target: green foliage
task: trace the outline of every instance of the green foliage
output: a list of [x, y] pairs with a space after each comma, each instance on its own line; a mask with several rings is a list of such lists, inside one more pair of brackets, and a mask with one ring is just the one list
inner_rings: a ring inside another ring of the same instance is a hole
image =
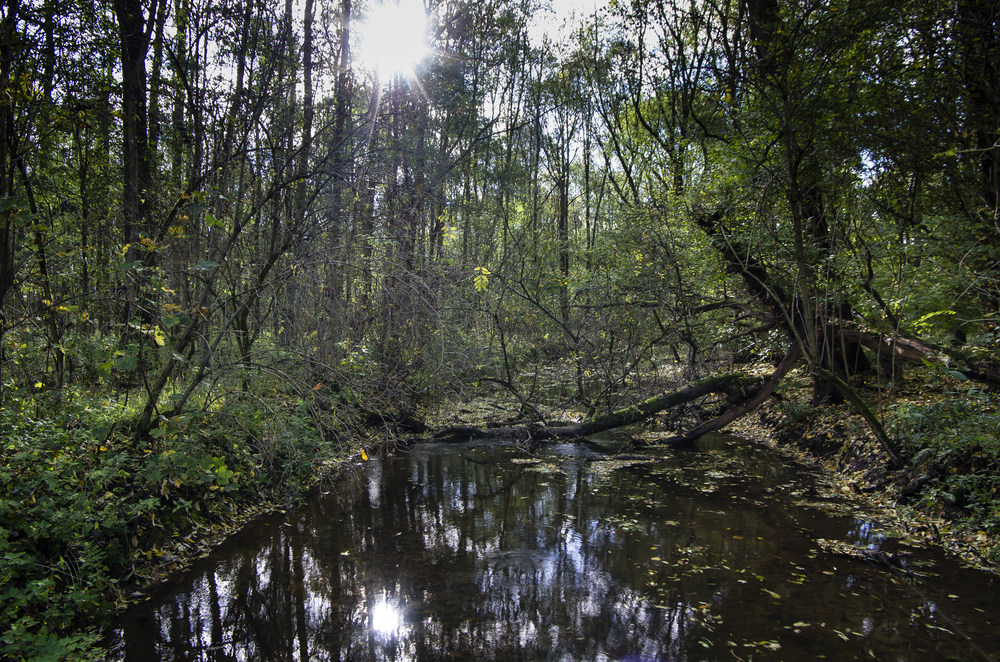
[[[920, 505], [935, 514], [962, 518], [974, 527], [1000, 532], [1000, 428], [997, 397], [975, 388], [964, 387], [951, 389], [939, 399], [931, 402], [902, 403], [894, 408], [886, 428], [902, 442], [910, 461], [909, 470], [915, 481], [922, 486], [917, 498]], [[953, 375], [950, 383], [956, 386], [967, 382]]]
[[0, 633], [0, 659], [82, 659], [97, 639], [80, 628], [98, 623], [107, 610], [120, 582], [140, 578], [145, 564], [160, 557], [173, 542], [188, 535], [197, 523], [217, 523], [233, 516], [276, 490], [299, 489], [311, 481], [320, 462], [330, 459], [331, 445], [316, 434], [308, 408], [301, 399], [289, 400], [289, 415], [276, 417], [273, 412], [238, 400], [216, 411], [192, 412], [161, 420], [146, 442], [135, 443], [129, 438], [127, 421], [135, 410], [108, 398], [105, 392], [65, 391], [58, 406], [51, 393], [31, 388], [16, 388], [8, 381], [0, 414], [2, 457], [0, 461]]
[[485, 267], [479, 266], [474, 270], [476, 275], [475, 275], [473, 280], [474, 286], [477, 292], [484, 292], [488, 287], [489, 283], [490, 271]]
[[[7, 634], [0, 638], [0, 655], [8, 659], [37, 656], [43, 659], [61, 659], [93, 639], [71, 634], [80, 623], [80, 613], [99, 615], [106, 609], [103, 595], [113, 587], [113, 578], [128, 563], [130, 523], [141, 517], [146, 506], [123, 496], [127, 466], [119, 453], [109, 452], [91, 437], [90, 430], [74, 417], [34, 417], [5, 406], [1, 413], [3, 460], [0, 472], [0, 626]], [[7, 391], [6, 399], [24, 398], [27, 394]], [[78, 410], [74, 415], [94, 414]]]
[[786, 419], [786, 424], [793, 428], [798, 426], [807, 424], [817, 416], [817, 407], [809, 402], [807, 399], [789, 399], [782, 405], [781, 410]]

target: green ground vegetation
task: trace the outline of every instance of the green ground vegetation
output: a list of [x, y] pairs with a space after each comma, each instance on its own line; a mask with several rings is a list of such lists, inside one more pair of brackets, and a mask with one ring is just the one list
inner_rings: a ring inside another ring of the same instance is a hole
[[325, 436], [316, 431], [303, 398], [282, 392], [277, 383], [264, 408], [257, 402], [232, 400], [165, 421], [139, 442], [130, 434], [138, 413], [136, 401], [108, 388], [66, 388], [57, 393], [38, 385], [6, 389], [0, 417], [2, 456], [0, 475], [0, 655], [6, 659], [72, 659], [89, 655], [104, 617], [133, 599], [143, 587], [204, 553], [211, 544], [253, 515], [294, 500], [320, 477], [332, 475], [361, 448], [342, 436]]

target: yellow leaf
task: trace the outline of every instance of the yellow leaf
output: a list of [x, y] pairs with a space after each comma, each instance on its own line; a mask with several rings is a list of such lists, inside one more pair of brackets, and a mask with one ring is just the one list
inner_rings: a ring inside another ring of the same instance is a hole
[[43, 382], [39, 381], [35, 383], [35, 387], [37, 388], [41, 388], [44, 386]]

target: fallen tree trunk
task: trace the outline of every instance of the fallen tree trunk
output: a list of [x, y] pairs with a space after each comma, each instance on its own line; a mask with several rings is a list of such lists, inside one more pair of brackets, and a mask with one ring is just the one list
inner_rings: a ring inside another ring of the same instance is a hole
[[595, 417], [576, 424], [547, 426], [531, 425], [484, 429], [469, 427], [456, 427], [443, 430], [434, 435], [435, 439], [462, 442], [475, 440], [496, 439], [532, 441], [580, 438], [639, 422], [659, 412], [684, 404], [713, 393], [726, 393], [730, 401], [737, 404], [746, 401], [754, 396], [764, 379], [740, 374], [730, 374], [705, 379], [672, 392], [659, 395], [642, 402], [605, 415]]
[[891, 337], [886, 337], [855, 329], [841, 329], [837, 332], [843, 340], [856, 343], [870, 350], [881, 358], [891, 358], [918, 365], [927, 363], [945, 365], [960, 372], [969, 378], [988, 384], [996, 386], [1000, 385], [1000, 366], [984, 360], [969, 360], [947, 349], [933, 346], [919, 340], [898, 335]]
[[800, 347], [796, 344], [790, 348], [775, 370], [756, 393], [737, 406], [727, 411], [721, 415], [694, 428], [683, 434], [668, 438], [665, 442], [671, 445], [689, 444], [698, 438], [710, 432], [716, 431], [747, 414], [765, 401], [773, 392], [780, 381], [791, 369], [801, 354]]
[[846, 328], [838, 330], [839, 337], [845, 341], [856, 343], [870, 350], [882, 359], [895, 359], [916, 364], [920, 364], [926, 361], [934, 363], [943, 363], [943, 357], [935, 353], [934, 349], [921, 341], [901, 336], [891, 337], [883, 337], [859, 330]]

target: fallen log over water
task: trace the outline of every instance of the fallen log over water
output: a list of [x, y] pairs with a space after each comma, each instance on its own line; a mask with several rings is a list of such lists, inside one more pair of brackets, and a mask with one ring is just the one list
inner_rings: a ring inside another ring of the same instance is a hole
[[[756, 401], [760, 391], [767, 382], [764, 378], [737, 374], [729, 374], [705, 379], [686, 386], [678, 390], [656, 396], [645, 401], [608, 414], [594, 417], [578, 423], [566, 425], [542, 425], [532, 424], [484, 429], [472, 427], [453, 427], [442, 430], [434, 435], [435, 439], [447, 441], [461, 442], [490, 439], [524, 441], [542, 441], [558, 439], [578, 439], [642, 421], [662, 411], [690, 402], [707, 395], [725, 393], [729, 401], [738, 407], [749, 401]], [[695, 437], [682, 439], [673, 443], [690, 443]], [[773, 384], [761, 400], [766, 399], [773, 389]]]
[[741, 403], [721, 415], [694, 428], [683, 434], [667, 439], [666, 443], [673, 445], [689, 443], [709, 432], [716, 431], [747, 414], [765, 401], [773, 392], [780, 381], [791, 369], [801, 354], [798, 345], [793, 345], [786, 354], [775, 370], [761, 386]]

